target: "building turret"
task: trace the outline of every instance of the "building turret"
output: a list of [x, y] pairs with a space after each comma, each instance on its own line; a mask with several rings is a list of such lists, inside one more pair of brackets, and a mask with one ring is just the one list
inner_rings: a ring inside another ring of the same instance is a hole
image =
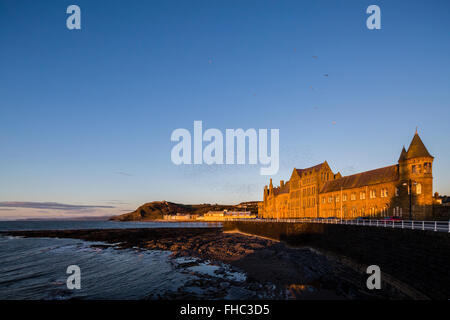
[[433, 199], [432, 165], [434, 158], [428, 151], [418, 134], [416, 129], [415, 134], [407, 151], [402, 150], [399, 160], [399, 176], [401, 185], [409, 191], [409, 185], [411, 185], [412, 193], [412, 208], [414, 217], [419, 219], [423, 218], [424, 219], [431, 214]]

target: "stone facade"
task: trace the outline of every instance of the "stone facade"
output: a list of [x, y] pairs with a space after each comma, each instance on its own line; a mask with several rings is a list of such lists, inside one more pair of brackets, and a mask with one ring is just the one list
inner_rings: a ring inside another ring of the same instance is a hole
[[403, 147], [397, 164], [390, 166], [343, 177], [340, 173], [334, 173], [326, 161], [313, 167], [302, 169], [294, 169], [288, 182], [280, 181], [280, 187], [274, 187], [271, 178], [269, 186], [265, 186], [263, 200], [259, 205], [259, 216], [263, 218], [321, 218], [334, 217], [338, 218], [377, 217], [394, 216], [406, 219], [410, 219], [410, 205], [412, 219], [426, 219], [432, 215], [433, 195], [433, 188], [432, 165], [434, 158], [429, 153], [416, 131], [407, 152]]

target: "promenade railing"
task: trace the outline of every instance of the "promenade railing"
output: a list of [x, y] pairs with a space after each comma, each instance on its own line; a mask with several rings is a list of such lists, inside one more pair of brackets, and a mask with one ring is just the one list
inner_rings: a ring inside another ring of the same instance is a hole
[[396, 229], [402, 229], [421, 230], [423, 231], [428, 230], [438, 232], [450, 232], [450, 221], [429, 221], [407, 220], [398, 220], [386, 219], [382, 220], [370, 219], [348, 219], [326, 218], [297, 218], [269, 219], [255, 218], [251, 219], [245, 218], [228, 218], [224, 221], [245, 221], [262, 222], [260, 223], [269, 222], [303, 223], [311, 223], [334, 224], [352, 225], [361, 226], [378, 227]]

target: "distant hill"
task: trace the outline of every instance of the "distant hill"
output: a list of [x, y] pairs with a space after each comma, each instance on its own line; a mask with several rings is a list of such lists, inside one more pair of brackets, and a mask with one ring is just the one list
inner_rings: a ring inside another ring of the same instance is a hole
[[202, 215], [210, 211], [215, 211], [230, 210], [241, 211], [245, 210], [257, 214], [257, 201], [250, 202], [246, 202], [235, 205], [204, 204], [188, 205], [163, 201], [153, 201], [145, 204], [137, 208], [135, 211], [116, 216], [111, 217], [110, 220], [119, 221], [145, 221], [150, 220], [163, 219], [163, 215], [175, 215], [178, 213]]

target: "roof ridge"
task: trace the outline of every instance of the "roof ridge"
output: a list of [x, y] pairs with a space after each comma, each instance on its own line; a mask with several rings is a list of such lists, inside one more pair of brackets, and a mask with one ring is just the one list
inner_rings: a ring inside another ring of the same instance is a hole
[[347, 176], [344, 176], [340, 178], [335, 180], [328, 181], [321, 187], [320, 193], [330, 192], [335, 191], [342, 189], [358, 188], [359, 187], [381, 183], [392, 181], [398, 179], [398, 165], [394, 164], [394, 165], [387, 166], [362, 172]]
[[342, 176], [341, 178], [333, 180], [328, 181], [326, 182], [330, 182], [342, 179], [348, 177], [350, 177], [362, 174], [371, 172], [376, 171], [383, 169], [387, 169], [388, 168], [397, 166], [397, 164], [392, 164], [394, 165], [391, 165], [374, 169], [369, 170], [365, 171], [364, 171], [350, 175], [346, 176]]
[[307, 171], [312, 169], [316, 169], [316, 168], [320, 167], [326, 163], [326, 161], [324, 161], [316, 165], [310, 167], [298, 169], [299, 168], [295, 168], [296, 171], [299, 172]]

